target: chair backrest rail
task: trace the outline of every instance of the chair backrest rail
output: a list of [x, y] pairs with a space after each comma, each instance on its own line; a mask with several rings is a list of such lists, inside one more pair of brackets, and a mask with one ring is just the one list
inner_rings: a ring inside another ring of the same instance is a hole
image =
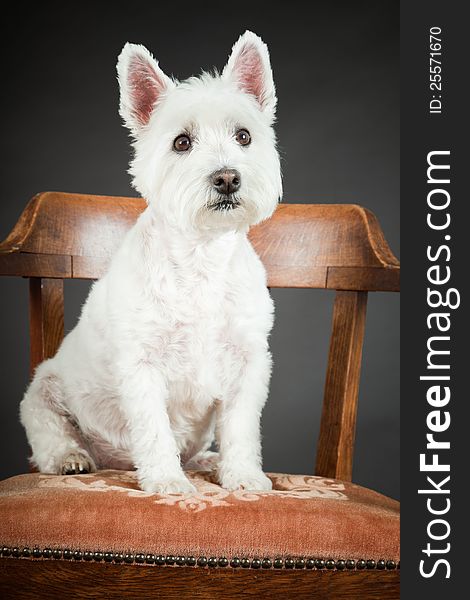
[[[251, 228], [249, 236], [255, 249], [266, 267], [269, 287], [287, 287], [356, 290], [397, 291], [399, 287], [399, 265], [388, 246], [375, 216], [369, 211], [357, 205], [281, 204], [271, 219]], [[147, 205], [142, 199], [45, 192], [34, 197], [25, 209], [11, 233], [0, 246], [0, 274], [34, 277], [97, 279], [102, 276], [123, 237]]]

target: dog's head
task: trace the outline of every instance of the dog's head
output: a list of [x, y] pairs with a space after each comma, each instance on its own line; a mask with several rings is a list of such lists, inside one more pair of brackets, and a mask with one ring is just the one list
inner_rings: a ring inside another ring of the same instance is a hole
[[181, 82], [170, 78], [164, 73], [147, 49], [140, 45], [126, 44], [119, 58], [117, 68], [120, 87], [120, 113], [134, 140], [135, 155], [130, 168], [134, 187], [162, 217], [179, 226], [207, 230], [242, 229], [271, 216], [282, 193], [280, 167], [273, 128], [276, 103], [275, 91], [267, 47], [257, 35], [247, 31], [235, 44], [222, 74], [204, 74]]

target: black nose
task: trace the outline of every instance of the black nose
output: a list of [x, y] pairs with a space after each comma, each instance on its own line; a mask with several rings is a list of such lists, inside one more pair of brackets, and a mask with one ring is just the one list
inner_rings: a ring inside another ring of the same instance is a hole
[[241, 182], [241, 178], [240, 174], [237, 170], [233, 169], [221, 169], [211, 174], [211, 179], [213, 187], [221, 194], [229, 195], [235, 192], [240, 188]]

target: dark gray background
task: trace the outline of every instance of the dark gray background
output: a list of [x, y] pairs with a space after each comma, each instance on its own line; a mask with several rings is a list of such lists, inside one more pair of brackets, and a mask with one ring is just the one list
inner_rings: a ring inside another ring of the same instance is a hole
[[[118, 88], [115, 73], [116, 58], [126, 40], [144, 44], [152, 51], [165, 71], [182, 79], [214, 66], [222, 69], [234, 41], [247, 27], [262, 36], [269, 46], [279, 101], [277, 132], [283, 160], [285, 202], [327, 203], [352, 202], [368, 206], [377, 216], [394, 253], [399, 252], [399, 1], [365, 2], [291, 2], [276, 10], [273, 3], [167, 3], [134, 2], [119, 9], [117, 3], [41, 5], [42, 13], [12, 15], [14, 39], [3, 51], [2, 100], [0, 239], [7, 235], [28, 199], [38, 191], [55, 190], [135, 196], [126, 171], [130, 153], [128, 137], [118, 115]], [[331, 320], [332, 293], [309, 290], [274, 290], [276, 322], [271, 341], [274, 364], [270, 398], [263, 414], [264, 464], [267, 471], [311, 473], [314, 465]], [[397, 294], [370, 294], [363, 363], [353, 481], [399, 498], [399, 298]], [[28, 446], [18, 419], [18, 405], [28, 380], [27, 280], [4, 278], [0, 282], [1, 381], [0, 478], [27, 470]], [[87, 282], [67, 282], [66, 287], [66, 328], [72, 328], [88, 289]]]

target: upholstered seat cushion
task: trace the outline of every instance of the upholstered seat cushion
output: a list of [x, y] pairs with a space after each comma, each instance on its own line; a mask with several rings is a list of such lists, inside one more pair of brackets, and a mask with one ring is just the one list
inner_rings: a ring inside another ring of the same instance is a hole
[[273, 492], [226, 491], [217, 484], [212, 472], [194, 471], [188, 474], [198, 490], [194, 495], [155, 495], [139, 490], [135, 472], [107, 470], [93, 474], [77, 476], [56, 476], [37, 473], [15, 476], [0, 483], [0, 544], [7, 548], [49, 549], [153, 554], [166, 556], [243, 557], [293, 557], [354, 560], [399, 561], [399, 506], [397, 502], [375, 492], [350, 483], [313, 476], [270, 474], [273, 484]]

